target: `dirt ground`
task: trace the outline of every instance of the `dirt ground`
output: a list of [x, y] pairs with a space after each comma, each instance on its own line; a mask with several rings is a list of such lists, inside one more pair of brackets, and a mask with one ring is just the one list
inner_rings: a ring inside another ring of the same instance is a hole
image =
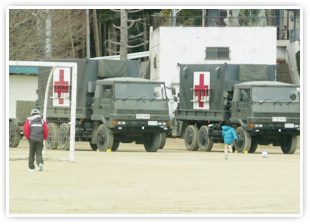
[[[44, 172], [28, 172], [28, 142], [23, 139], [18, 147], [9, 149], [9, 214], [13, 216], [17, 214], [85, 214], [89, 215], [112, 214], [180, 214], [295, 214], [301, 214], [300, 155], [299, 145], [294, 155], [283, 155], [280, 147], [264, 146], [259, 146], [255, 154], [245, 154], [235, 153], [229, 154], [228, 160], [224, 160], [224, 144], [215, 144], [211, 152], [198, 151], [194, 152], [187, 151], [182, 139], [168, 139], [165, 148], [155, 153], [147, 153], [142, 145], [128, 144], [121, 144], [117, 152], [100, 152], [92, 151], [88, 143], [75, 143], [74, 163], [69, 162], [69, 151], [51, 150], [45, 150]], [[269, 152], [268, 158], [262, 158], [262, 151]]]

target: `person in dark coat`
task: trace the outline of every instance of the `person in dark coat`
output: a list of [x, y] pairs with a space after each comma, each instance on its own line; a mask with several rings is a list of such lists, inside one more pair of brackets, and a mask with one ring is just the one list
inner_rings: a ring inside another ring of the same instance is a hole
[[229, 158], [228, 157], [227, 152], [228, 154], [228, 149], [230, 153], [232, 153], [232, 149], [233, 139], [238, 140], [238, 136], [237, 136], [235, 131], [234, 128], [231, 127], [231, 123], [230, 121], [226, 121], [222, 127], [222, 136], [224, 136], [225, 152], [225, 159]]
[[31, 116], [27, 118], [27, 119], [24, 125], [24, 134], [29, 143], [29, 158], [28, 163], [29, 171], [35, 171], [35, 166], [34, 164], [35, 160], [35, 156], [36, 158], [36, 162], [39, 168], [39, 171], [43, 171], [43, 160], [42, 155], [43, 145], [43, 141], [47, 139], [48, 135], [48, 128], [46, 123], [39, 114], [40, 114], [39, 110], [34, 108], [31, 112]]

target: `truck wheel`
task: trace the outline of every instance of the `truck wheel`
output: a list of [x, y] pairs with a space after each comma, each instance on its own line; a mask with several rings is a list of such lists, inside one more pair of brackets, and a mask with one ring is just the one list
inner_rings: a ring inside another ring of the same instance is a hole
[[112, 132], [106, 127], [102, 124], [98, 127], [97, 134], [97, 145], [99, 150], [104, 152], [108, 149], [111, 149], [112, 151], [113, 141], [114, 137]]
[[57, 149], [58, 143], [58, 126], [54, 123], [48, 123], [47, 125], [49, 133], [48, 132], [48, 136], [45, 142], [45, 147], [48, 149]]
[[236, 131], [236, 133], [238, 137], [238, 141], [234, 141], [235, 143], [235, 147], [238, 152], [241, 153], [245, 151], [249, 151], [251, 147], [251, 137], [248, 133], [248, 132], [243, 129], [242, 127], [238, 127]]
[[9, 147], [11, 147], [15, 148], [19, 145], [20, 141], [20, 136], [19, 127], [18, 127], [13, 123], [15, 122], [9, 121]]
[[258, 143], [253, 141], [252, 142], [249, 152], [248, 150], [249, 153], [254, 153], [256, 150], [258, 146]]
[[157, 152], [159, 148], [161, 142], [161, 138], [160, 133], [156, 133], [152, 134], [152, 136], [150, 140], [146, 141], [144, 141], [144, 146], [146, 151], [149, 152]]
[[97, 148], [97, 144], [92, 144], [90, 141], [90, 145], [93, 151], [97, 151], [98, 147]]
[[116, 151], [118, 149], [119, 145], [119, 141], [115, 140], [114, 139], [113, 145], [111, 150], [114, 151]]
[[166, 141], [166, 133], [165, 132], [160, 134], [161, 138], [161, 142], [159, 148], [159, 149], [163, 149], [165, 145]]
[[65, 123], [61, 124], [58, 130], [58, 148], [61, 150], [69, 150], [70, 142], [70, 128], [69, 124]]
[[294, 154], [296, 150], [297, 146], [297, 136], [287, 136], [281, 143], [281, 148], [283, 153], [286, 154]]
[[198, 128], [194, 125], [190, 125], [186, 128], [185, 133], [185, 145], [187, 150], [190, 151], [197, 151], [198, 149]]
[[209, 133], [208, 126], [204, 125], [199, 129], [198, 136], [198, 145], [200, 149], [200, 150], [207, 151], [211, 151], [211, 150], [213, 146], [213, 142], [209, 137]]

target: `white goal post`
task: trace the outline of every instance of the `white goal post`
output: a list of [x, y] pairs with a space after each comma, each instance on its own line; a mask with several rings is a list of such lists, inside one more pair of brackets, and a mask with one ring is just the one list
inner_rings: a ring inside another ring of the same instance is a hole
[[77, 79], [77, 63], [71, 62], [59, 62], [27, 61], [9, 61], [9, 65], [12, 66], [25, 66], [46, 67], [51, 67], [53, 68], [49, 76], [46, 88], [44, 100], [43, 118], [46, 122], [46, 115], [48, 95], [48, 90], [53, 74], [53, 70], [57, 67], [63, 67], [72, 68], [72, 80], [71, 91], [72, 89], [71, 96], [71, 105], [70, 103], [71, 109], [70, 131], [70, 162], [74, 162], [74, 151], [75, 135], [76, 113], [76, 101]]

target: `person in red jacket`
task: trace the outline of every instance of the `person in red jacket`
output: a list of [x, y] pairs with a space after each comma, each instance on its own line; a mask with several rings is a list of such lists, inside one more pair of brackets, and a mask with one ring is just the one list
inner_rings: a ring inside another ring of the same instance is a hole
[[31, 112], [31, 116], [27, 118], [27, 119], [24, 125], [24, 134], [29, 143], [29, 159], [28, 163], [29, 171], [35, 171], [35, 167], [34, 162], [36, 156], [36, 162], [39, 168], [39, 171], [43, 171], [43, 160], [42, 156], [43, 144], [43, 140], [46, 140], [48, 136], [48, 128], [46, 123], [39, 114], [40, 114], [39, 110], [34, 108]]

